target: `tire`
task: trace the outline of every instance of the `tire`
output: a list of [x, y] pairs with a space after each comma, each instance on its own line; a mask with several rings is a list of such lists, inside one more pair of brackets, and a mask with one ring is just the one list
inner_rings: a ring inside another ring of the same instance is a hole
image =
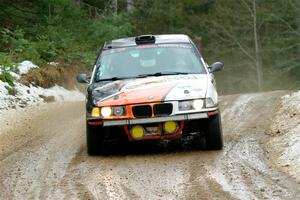
[[206, 134], [205, 132], [206, 148], [208, 150], [222, 150], [223, 148], [223, 139], [222, 126], [221, 122], [220, 111], [218, 114], [210, 117], [209, 118], [206, 125]]
[[104, 129], [98, 126], [92, 126], [87, 124], [86, 127], [86, 131], [87, 147], [87, 151], [88, 155], [93, 156], [98, 155], [105, 154], [105, 143], [104, 136], [105, 134]]

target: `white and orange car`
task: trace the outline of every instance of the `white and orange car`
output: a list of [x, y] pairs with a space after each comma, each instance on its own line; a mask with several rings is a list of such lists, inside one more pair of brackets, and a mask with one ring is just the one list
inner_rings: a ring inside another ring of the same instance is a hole
[[192, 41], [187, 35], [175, 34], [171, 35], [145, 35], [114, 40], [104, 45], [96, 61], [91, 77], [88, 78], [86, 74], [78, 75], [77, 80], [82, 83], [88, 83], [86, 112], [87, 132], [87, 147], [89, 156], [105, 152], [106, 143], [122, 138], [131, 141], [176, 139], [192, 133], [204, 136], [206, 143], [206, 148], [212, 150], [220, 150], [223, 146], [223, 140], [220, 113], [218, 106], [218, 97], [213, 73], [222, 69], [224, 64], [217, 62], [208, 66]]

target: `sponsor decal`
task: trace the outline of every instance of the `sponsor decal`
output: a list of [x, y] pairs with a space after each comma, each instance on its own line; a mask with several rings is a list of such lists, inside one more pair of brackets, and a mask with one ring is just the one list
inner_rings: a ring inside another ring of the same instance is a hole
[[104, 50], [104, 54], [108, 53], [112, 54], [113, 53], [123, 52], [128, 50], [137, 49], [141, 49], [158, 48], [186, 48], [190, 49], [193, 47], [189, 44], [147, 44], [143, 45], [139, 45], [134, 47], [125, 47], [113, 49], [105, 51]]
[[181, 100], [195, 98], [201, 98], [205, 96], [206, 80], [205, 75], [174, 75], [176, 76], [158, 77], [150, 77], [142, 79], [116, 81], [108, 83], [102, 86], [97, 87], [93, 92], [96, 97], [97, 95], [97, 104], [102, 105], [102, 106], [111, 104], [114, 105], [121, 105], [135, 103], [142, 103], [158, 101]]
[[158, 46], [154, 44], [148, 44], [146, 45], [139, 45], [135, 48], [140, 49], [152, 48], [156, 48]]

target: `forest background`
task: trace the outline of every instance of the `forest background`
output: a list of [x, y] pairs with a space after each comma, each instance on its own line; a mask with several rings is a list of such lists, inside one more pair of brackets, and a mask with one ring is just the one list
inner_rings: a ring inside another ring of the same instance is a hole
[[[220, 93], [225, 94], [263, 91], [283, 89], [290, 90], [300, 88], [300, 0], [46, 0], [0, 0], [0, 66], [8, 66], [10, 70], [16, 70], [16, 63], [26, 60], [30, 60], [42, 67], [47, 66], [49, 62], [62, 62], [70, 66], [76, 64], [87, 70], [91, 70], [97, 54], [105, 41], [116, 38], [146, 34], [156, 34], [179, 33], [187, 34], [196, 42], [208, 64], [221, 60], [225, 65], [224, 71], [216, 74]], [[0, 76], [1, 81], [11, 82], [10, 73], [6, 73], [4, 67]]]

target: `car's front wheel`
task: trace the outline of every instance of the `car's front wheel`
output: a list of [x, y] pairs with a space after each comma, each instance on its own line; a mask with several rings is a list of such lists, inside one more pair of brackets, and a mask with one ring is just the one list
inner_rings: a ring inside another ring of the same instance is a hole
[[105, 144], [104, 137], [105, 133], [102, 127], [89, 125], [87, 123], [86, 127], [86, 131], [87, 147], [87, 153], [92, 156], [95, 155], [104, 154], [105, 152]]
[[223, 147], [223, 137], [221, 119], [221, 114], [219, 113], [216, 115], [210, 116], [207, 121], [206, 126], [205, 141], [206, 139], [206, 149], [209, 150], [221, 150]]

